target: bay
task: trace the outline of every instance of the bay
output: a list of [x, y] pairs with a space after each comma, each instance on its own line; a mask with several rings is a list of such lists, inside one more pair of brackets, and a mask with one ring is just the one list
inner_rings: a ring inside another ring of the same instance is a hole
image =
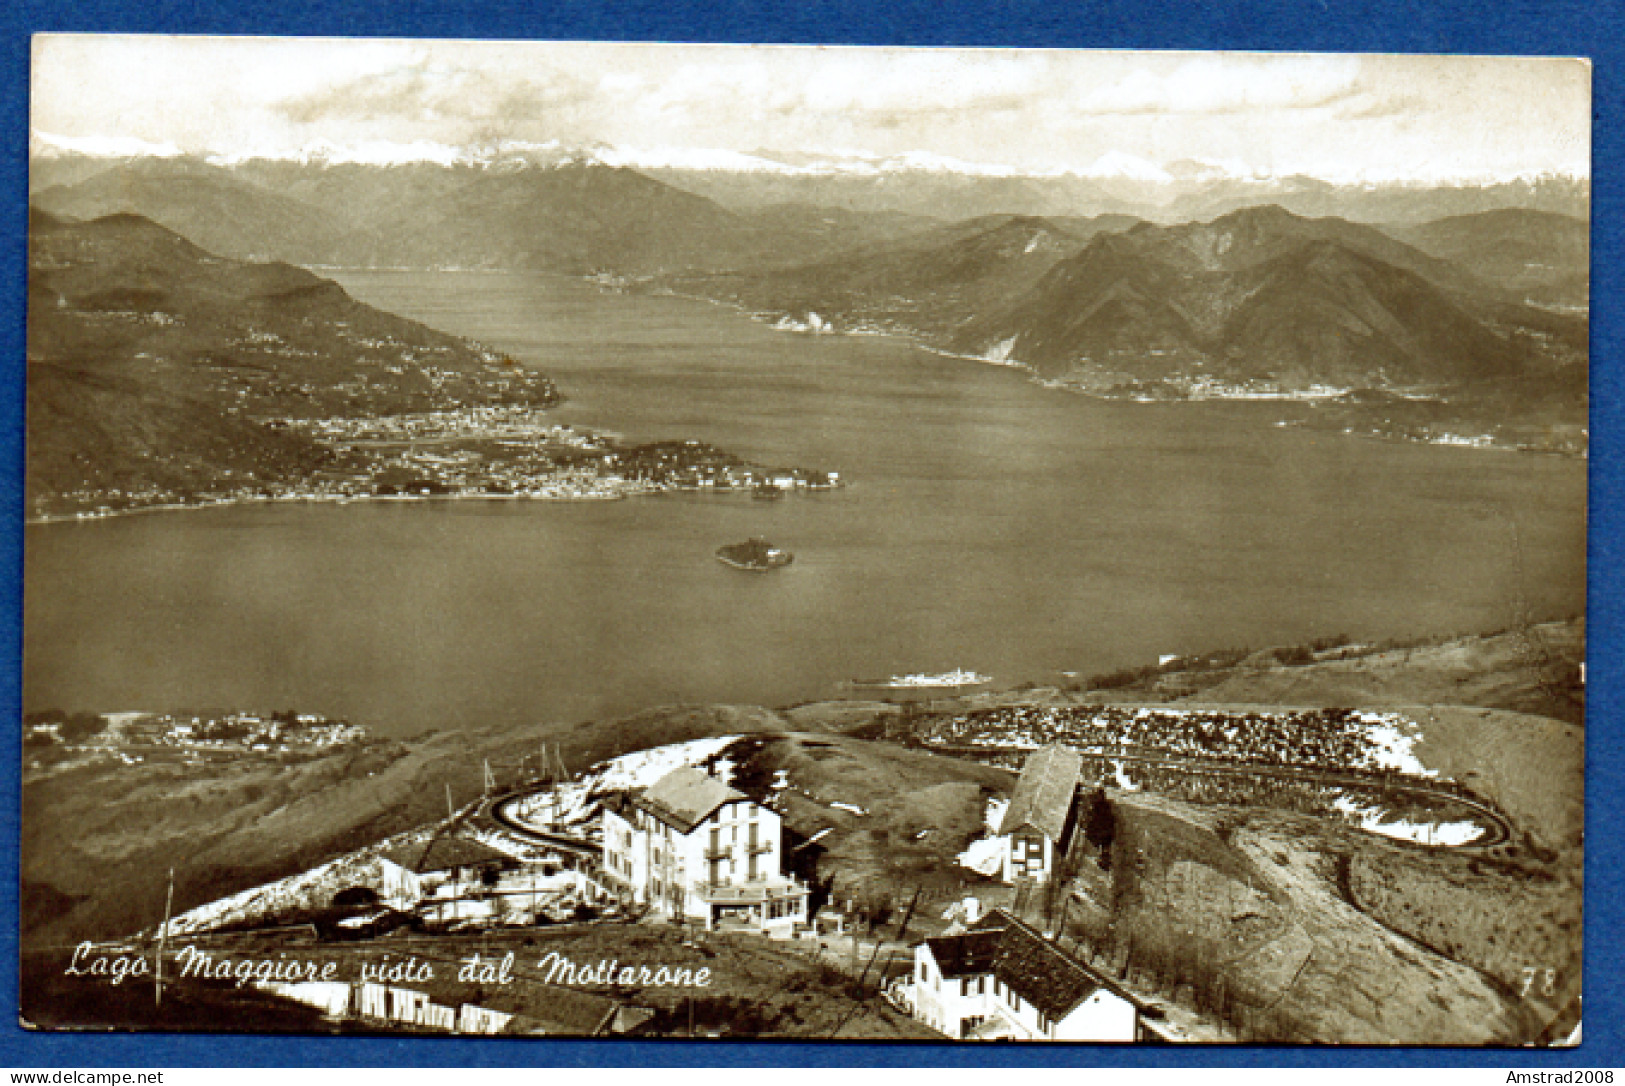
[[[335, 275], [360, 300], [493, 345], [550, 374], [568, 398], [557, 418], [643, 440], [696, 437], [763, 463], [840, 470], [846, 488], [763, 503], [741, 495], [664, 495], [617, 502], [560, 503], [475, 500], [235, 507], [31, 526], [26, 530], [24, 708], [288, 707], [349, 717], [386, 733], [600, 717], [678, 701], [780, 704], [838, 695], [841, 680], [964, 667], [992, 674], [999, 686], [1103, 671], [1170, 653], [1291, 643], [1335, 633], [1366, 639], [1477, 631], [1582, 611], [1585, 597], [1585, 463], [1497, 451], [1387, 443], [1274, 426], [1303, 408], [1269, 403], [1119, 404], [1041, 388], [1017, 370], [944, 357], [894, 339], [787, 334], [700, 300], [605, 293], [581, 281], [520, 274], [368, 271]], [[794, 565], [766, 576], [731, 570], [711, 558], [719, 544], [760, 534], [796, 553]]]

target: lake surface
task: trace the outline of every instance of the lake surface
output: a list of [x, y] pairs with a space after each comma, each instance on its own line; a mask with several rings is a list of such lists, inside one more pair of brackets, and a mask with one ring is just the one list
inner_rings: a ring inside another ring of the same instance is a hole
[[[603, 716], [676, 701], [782, 704], [837, 695], [840, 680], [966, 667], [1011, 685], [1153, 661], [1158, 654], [1290, 643], [1339, 632], [1363, 639], [1493, 629], [1521, 619], [1579, 613], [1584, 607], [1585, 463], [1495, 451], [1402, 445], [1276, 428], [1274, 421], [1303, 409], [1282, 404], [1113, 404], [1040, 388], [1010, 369], [942, 357], [891, 339], [782, 334], [730, 310], [682, 298], [609, 295], [581, 282], [521, 274], [348, 272], [336, 276], [358, 299], [500, 348], [552, 375], [568, 398], [557, 417], [637, 439], [700, 438], [764, 463], [838, 469], [848, 488], [765, 503], [728, 495], [671, 495], [597, 503], [478, 501], [251, 506], [34, 526], [26, 530], [24, 706], [110, 710], [213, 706], [329, 712], [387, 732]], [[768, 576], [739, 572], [712, 560], [716, 546], [759, 534], [796, 552], [795, 564]]]

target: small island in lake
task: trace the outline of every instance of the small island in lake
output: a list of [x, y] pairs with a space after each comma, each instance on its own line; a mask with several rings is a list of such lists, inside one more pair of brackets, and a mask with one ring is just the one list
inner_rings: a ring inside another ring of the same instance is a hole
[[760, 538], [753, 538], [744, 542], [727, 545], [718, 549], [716, 556], [718, 560], [732, 567], [745, 570], [763, 572], [781, 568], [791, 563], [794, 557], [791, 553]]

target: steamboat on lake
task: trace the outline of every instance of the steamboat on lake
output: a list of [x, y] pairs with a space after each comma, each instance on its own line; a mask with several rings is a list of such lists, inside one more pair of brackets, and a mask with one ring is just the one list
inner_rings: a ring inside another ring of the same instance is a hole
[[984, 685], [991, 681], [992, 677], [964, 669], [956, 669], [952, 671], [935, 674], [916, 673], [881, 679], [850, 680], [841, 685], [851, 688], [917, 689], [928, 689], [959, 688]]
[[790, 564], [794, 556], [788, 551], [774, 545], [758, 537], [739, 543], [727, 545], [718, 549], [716, 556], [719, 561], [734, 568], [755, 572], [765, 572], [781, 568]]

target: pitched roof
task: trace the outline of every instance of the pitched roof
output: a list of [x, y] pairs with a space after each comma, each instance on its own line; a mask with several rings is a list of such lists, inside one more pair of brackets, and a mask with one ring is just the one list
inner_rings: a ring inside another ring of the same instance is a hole
[[[926, 940], [945, 977], [990, 973], [1052, 1020], [1060, 1020], [1096, 992], [1104, 989], [1140, 1007], [1140, 1002], [1122, 988], [1000, 908], [990, 913], [962, 935]], [[951, 973], [948, 962], [954, 962], [960, 971]]]
[[592, 1036], [601, 1035], [613, 1024], [621, 1008], [619, 1001], [605, 995], [554, 985], [533, 985], [526, 991], [492, 991], [481, 1001], [486, 1007], [515, 1015], [504, 1027], [504, 1033], [532, 1035]]
[[1001, 821], [1000, 834], [1008, 834], [1024, 826], [1030, 826], [1056, 841], [1063, 836], [1082, 772], [1082, 756], [1075, 750], [1056, 744], [1050, 744], [1032, 752], [1027, 758], [1015, 791]]
[[926, 942], [942, 975], [948, 978], [991, 973], [1003, 931], [994, 930], [962, 933], [958, 935], [929, 938]]
[[1012, 915], [1003, 908], [995, 908], [970, 925], [968, 930], [972, 932], [991, 931], [1001, 931], [1008, 927], [1012, 920]]
[[421, 841], [398, 845], [381, 853], [382, 857], [418, 874], [510, 860], [514, 857], [480, 841], [465, 837], [435, 837], [426, 847]]
[[746, 796], [722, 781], [694, 768], [685, 766], [673, 770], [636, 797], [634, 802], [650, 814], [686, 835], [724, 804], [745, 800]]

